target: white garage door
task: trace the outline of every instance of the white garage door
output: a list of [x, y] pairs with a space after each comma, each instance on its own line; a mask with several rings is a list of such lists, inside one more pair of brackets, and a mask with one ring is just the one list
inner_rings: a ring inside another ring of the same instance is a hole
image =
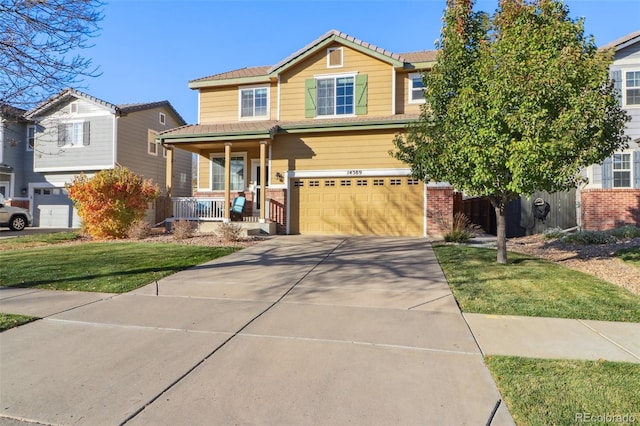
[[79, 227], [79, 219], [67, 194], [66, 190], [62, 188], [36, 188], [34, 191], [34, 226], [43, 227], [64, 228], [75, 227]]

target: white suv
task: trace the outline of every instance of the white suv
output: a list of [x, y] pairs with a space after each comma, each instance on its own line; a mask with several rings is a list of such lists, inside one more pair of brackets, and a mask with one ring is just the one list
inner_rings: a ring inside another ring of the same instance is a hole
[[5, 205], [5, 197], [0, 193], [0, 227], [8, 227], [13, 231], [21, 231], [26, 227], [32, 225], [32, 217], [28, 210], [17, 207]]

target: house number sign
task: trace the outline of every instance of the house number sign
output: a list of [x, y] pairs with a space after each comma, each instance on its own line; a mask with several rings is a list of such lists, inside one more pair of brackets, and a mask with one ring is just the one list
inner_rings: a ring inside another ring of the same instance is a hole
[[353, 169], [355, 170], [347, 170], [347, 175], [350, 176], [358, 176], [363, 175], [363, 171], [361, 170], [357, 170]]

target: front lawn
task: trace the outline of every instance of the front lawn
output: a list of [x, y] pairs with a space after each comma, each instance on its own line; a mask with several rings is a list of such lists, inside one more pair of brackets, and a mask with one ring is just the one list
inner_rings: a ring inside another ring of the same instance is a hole
[[0, 313], [0, 332], [37, 320], [39, 318], [27, 316], [12, 314]]
[[550, 360], [500, 356], [489, 356], [485, 359], [493, 377], [517, 425], [522, 426], [564, 425], [588, 423], [599, 424], [635, 424], [640, 421], [640, 364], [610, 362], [604, 361]]
[[464, 312], [471, 312], [488, 314], [534, 316], [613, 321], [640, 322], [640, 297], [618, 286], [606, 282], [587, 274], [557, 265], [551, 262], [512, 252], [508, 254], [508, 265], [496, 264], [496, 250], [453, 245], [434, 246], [436, 254], [456, 299]]
[[31, 287], [56, 290], [68, 290], [119, 293], [126, 292], [145, 285], [163, 277], [202, 263], [227, 255], [239, 249], [234, 247], [210, 247], [183, 245], [171, 243], [102, 242], [67, 245], [52, 245], [45, 247], [0, 251], [0, 262], [3, 266], [0, 276], [0, 286], [17, 287]]

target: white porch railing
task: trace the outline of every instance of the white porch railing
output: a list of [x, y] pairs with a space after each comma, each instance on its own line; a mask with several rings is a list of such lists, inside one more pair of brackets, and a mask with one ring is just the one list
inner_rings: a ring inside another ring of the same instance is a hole
[[194, 220], [202, 220], [219, 221], [223, 220], [224, 214], [224, 197], [206, 198], [182, 197], [172, 197], [173, 217], [177, 219]]

